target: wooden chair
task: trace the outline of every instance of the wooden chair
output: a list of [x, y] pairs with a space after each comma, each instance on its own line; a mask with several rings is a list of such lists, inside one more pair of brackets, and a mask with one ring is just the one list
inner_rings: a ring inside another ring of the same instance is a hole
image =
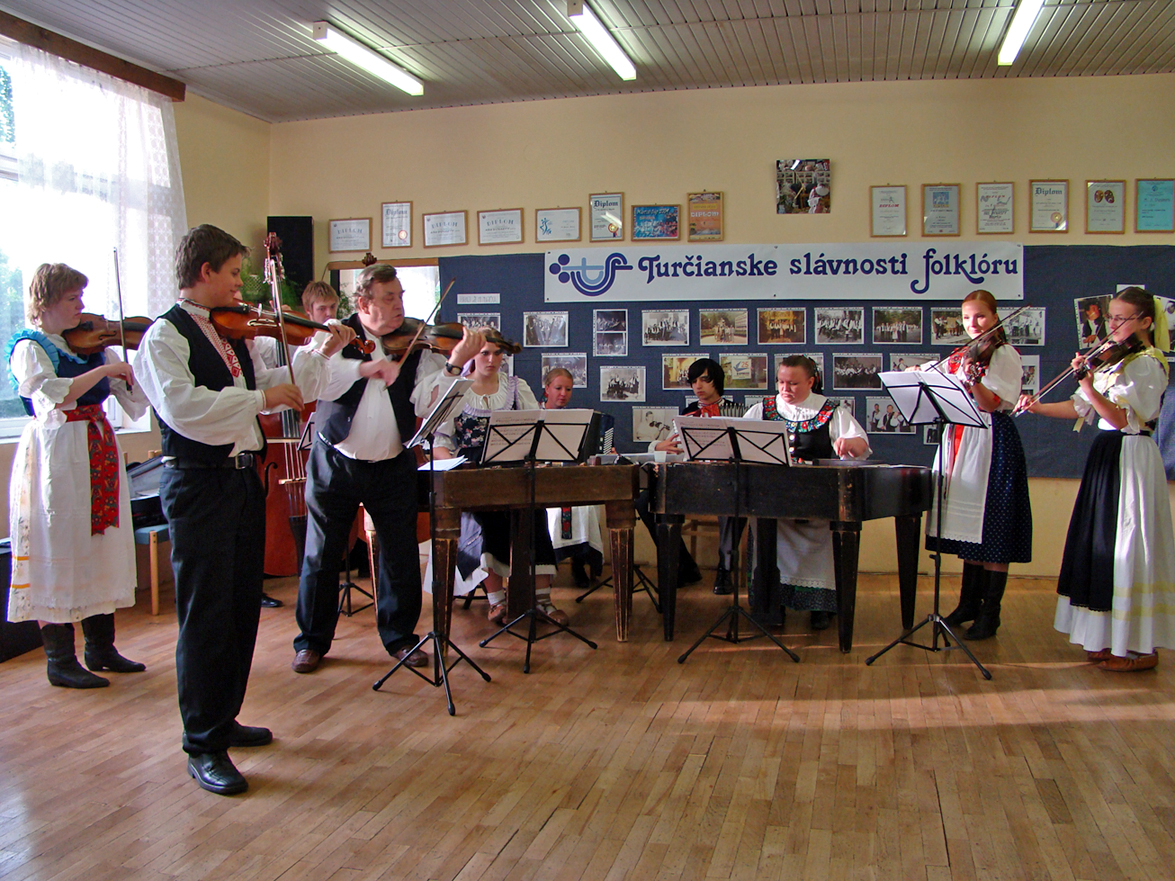
[[[168, 524], [140, 527], [134, 530], [134, 543], [148, 546], [151, 605], [151, 616], [159, 616], [159, 587], [160, 583], [159, 552], [158, 546], [160, 542], [166, 542], [170, 541]], [[170, 566], [170, 556], [168, 556], [168, 566]]]

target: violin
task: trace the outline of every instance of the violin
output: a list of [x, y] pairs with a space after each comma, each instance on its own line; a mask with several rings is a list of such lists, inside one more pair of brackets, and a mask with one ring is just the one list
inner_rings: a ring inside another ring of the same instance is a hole
[[1086, 357], [1084, 366], [1074, 371], [1074, 376], [1079, 382], [1091, 373], [1108, 366], [1112, 366], [1120, 362], [1129, 355], [1139, 352], [1146, 348], [1146, 343], [1136, 336], [1133, 335], [1126, 340], [1117, 343], [1109, 337], [1102, 346]]
[[961, 361], [963, 369], [963, 377], [962, 381], [965, 387], [970, 387], [981, 381], [985, 374], [995, 350], [1006, 342], [1003, 334], [994, 332], [978, 336], [968, 344], [962, 352]]
[[[451, 322], [432, 325], [414, 318], [406, 318], [400, 327], [382, 337], [383, 350], [390, 360], [399, 361], [414, 351], [429, 350], [445, 354], [450, 353], [463, 338], [465, 326], [456, 322]], [[506, 339], [495, 329], [488, 327], [480, 329], [487, 340], [510, 354], [517, 354], [523, 347]]]
[[119, 321], [111, 320], [97, 314], [83, 313], [80, 322], [76, 327], [64, 332], [63, 336], [70, 347], [76, 354], [90, 356], [112, 345], [124, 345], [129, 348], [137, 348], [144, 334], [152, 324], [152, 319], [145, 317], [132, 317]]
[[[285, 310], [280, 317], [271, 311], [241, 303], [237, 305], [213, 308], [210, 312], [210, 319], [224, 335], [234, 339], [252, 339], [258, 336], [265, 336], [283, 340], [291, 346], [300, 346], [309, 341], [318, 330], [329, 330], [327, 326]], [[349, 344], [367, 355], [374, 351], [374, 343], [366, 339], [358, 338]]]

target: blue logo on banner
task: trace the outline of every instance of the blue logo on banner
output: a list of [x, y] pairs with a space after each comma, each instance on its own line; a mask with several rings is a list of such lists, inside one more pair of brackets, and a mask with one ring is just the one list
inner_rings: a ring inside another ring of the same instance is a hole
[[570, 258], [568, 254], [560, 254], [556, 262], [549, 266], [550, 274], [557, 275], [560, 283], [564, 284], [571, 283], [576, 290], [587, 296], [599, 296], [609, 290], [616, 278], [616, 271], [634, 269], [622, 254], [614, 252], [607, 256], [603, 264], [589, 264], [586, 258], [581, 258], [579, 266], [569, 268]]

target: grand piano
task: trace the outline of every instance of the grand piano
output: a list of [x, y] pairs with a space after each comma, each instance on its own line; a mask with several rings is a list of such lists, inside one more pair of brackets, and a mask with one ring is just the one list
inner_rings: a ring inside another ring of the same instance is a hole
[[649, 471], [653, 511], [658, 519], [658, 571], [666, 641], [674, 636], [680, 533], [686, 514], [758, 517], [756, 539], [757, 579], [774, 570], [776, 547], [776, 518], [829, 520], [833, 532], [840, 651], [848, 653], [852, 647], [861, 523], [866, 520], [893, 517], [895, 524], [902, 624], [906, 629], [913, 626], [921, 516], [932, 504], [932, 475], [925, 467], [844, 462], [834, 460], [788, 467], [761, 464], [691, 462], [659, 465]]

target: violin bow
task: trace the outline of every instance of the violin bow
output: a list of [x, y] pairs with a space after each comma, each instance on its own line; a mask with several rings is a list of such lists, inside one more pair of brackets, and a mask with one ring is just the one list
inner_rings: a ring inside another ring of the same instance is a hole
[[416, 333], [408, 345], [405, 351], [410, 353], [415, 345], [419, 340], [431, 320], [436, 314], [442, 304], [455, 283], [457, 278], [452, 278], [450, 282], [432, 310], [428, 315], [421, 323]]
[[[113, 249], [114, 269], [114, 274], [116, 285], [116, 290], [119, 312], [119, 321], [120, 335], [123, 352], [123, 361], [129, 363], [129, 353], [126, 341], [125, 328], [125, 313], [121, 288], [117, 246]], [[133, 382], [128, 377], [127, 382], [128, 389], [133, 388]]]
[[945, 357], [931, 364], [922, 367], [921, 370], [936, 370], [956, 354], [970, 346], [981, 342], [1004, 326], [1004, 322], [1013, 318], [1031, 307], [1028, 303], [1012, 311], [1006, 318], [999, 318], [994, 326], [983, 332], [963, 346], [958, 347]]
[[264, 281], [270, 285], [271, 300], [277, 319], [280, 336], [280, 344], [285, 348], [286, 362], [291, 384], [297, 385], [292, 365], [292, 356], [287, 339], [280, 295], [280, 284], [284, 277], [284, 269], [280, 251], [281, 241], [275, 233], [270, 232], [264, 242], [266, 253], [264, 265]]

